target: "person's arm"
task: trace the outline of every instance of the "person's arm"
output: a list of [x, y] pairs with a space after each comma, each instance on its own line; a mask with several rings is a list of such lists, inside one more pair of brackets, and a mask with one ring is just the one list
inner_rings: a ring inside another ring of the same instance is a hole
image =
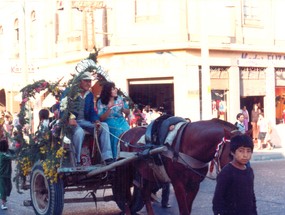
[[84, 113], [85, 120], [92, 121], [90, 122], [94, 123], [99, 120], [99, 118], [98, 114], [95, 110], [94, 100], [94, 96], [92, 92], [90, 92], [90, 94], [89, 92], [85, 98], [85, 102]]
[[105, 121], [107, 119], [111, 112], [111, 108], [107, 107], [109, 108], [101, 115], [100, 116], [100, 121]]
[[253, 195], [252, 199], [253, 205], [253, 209], [252, 213], [253, 215], [257, 215], [258, 214], [257, 211], [256, 202], [256, 198], [254, 190], [254, 173], [252, 168], [250, 166], [250, 173], [252, 176], [252, 191]]
[[99, 99], [97, 102], [97, 109], [100, 120], [101, 121], [105, 121], [107, 119], [111, 112], [111, 107], [107, 107], [107, 106], [102, 104], [101, 100]]
[[125, 115], [126, 117], [130, 114], [130, 110], [128, 104], [122, 99], [123, 102], [122, 111]]

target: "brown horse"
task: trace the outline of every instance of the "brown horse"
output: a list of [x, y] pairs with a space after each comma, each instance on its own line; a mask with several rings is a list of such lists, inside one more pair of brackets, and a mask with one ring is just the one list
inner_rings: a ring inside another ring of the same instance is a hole
[[[211, 120], [187, 123], [179, 128], [171, 145], [167, 145], [167, 151], [155, 157], [146, 155], [148, 148], [157, 147], [151, 144], [138, 143], [139, 139], [146, 133], [146, 128], [142, 127], [138, 127], [131, 129], [122, 135], [120, 141], [121, 151], [136, 152], [140, 152], [144, 151], [145, 156], [136, 162], [130, 164], [129, 171], [133, 173], [136, 169], [144, 180], [135, 182], [141, 186], [141, 193], [149, 215], [154, 214], [151, 204], [151, 192], [154, 186], [157, 182], [170, 179], [173, 186], [181, 215], [190, 215], [193, 202], [199, 189], [200, 184], [206, 176], [208, 171], [209, 163], [214, 159], [220, 168], [231, 161], [228, 141], [225, 138], [230, 138], [231, 132], [237, 128], [231, 123], [217, 119]], [[154, 170], [151, 166], [155, 166], [156, 160], [160, 160], [163, 164], [165, 168], [166, 176], [158, 177]], [[126, 192], [125, 196], [132, 196]]]

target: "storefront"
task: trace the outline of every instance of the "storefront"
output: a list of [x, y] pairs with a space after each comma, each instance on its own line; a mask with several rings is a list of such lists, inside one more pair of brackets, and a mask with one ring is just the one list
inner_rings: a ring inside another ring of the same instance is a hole
[[[200, 52], [193, 50], [186, 51], [175, 51], [135, 53], [108, 55], [99, 60], [108, 71], [111, 79], [115, 81], [117, 86], [120, 86], [140, 103], [150, 103], [156, 105], [165, 102], [170, 106], [176, 116], [188, 117], [193, 121], [201, 120], [201, 114], [203, 102], [202, 93], [202, 89], [203, 85], [201, 75], [201, 68], [202, 64]], [[221, 51], [211, 51], [208, 64], [210, 68], [209, 78], [210, 80], [210, 86], [208, 90], [211, 100], [209, 108], [211, 108], [212, 117], [217, 117], [231, 122], [235, 122], [236, 116], [244, 105], [245, 105], [250, 113], [254, 103], [259, 103], [265, 115], [270, 121], [275, 123], [276, 119], [280, 119], [283, 110], [285, 106], [276, 107], [275, 94], [282, 100], [283, 93], [285, 98], [285, 72], [279, 68], [285, 68], [283, 60], [278, 61], [267, 59], [267, 55], [263, 53], [258, 53], [250, 55], [239, 52], [225, 54]], [[170, 85], [173, 86], [170, 91], [159, 87], [164, 80], [171, 81]], [[158, 88], [151, 88], [149, 85], [158, 86]], [[165, 98], [166, 93], [169, 97]]]

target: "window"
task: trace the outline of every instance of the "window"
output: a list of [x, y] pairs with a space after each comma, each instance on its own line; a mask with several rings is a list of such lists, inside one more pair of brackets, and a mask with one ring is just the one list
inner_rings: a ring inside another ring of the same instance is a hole
[[32, 22], [36, 20], [36, 15], [35, 11], [32, 11], [31, 14], [31, 20]]
[[246, 25], [256, 27], [261, 27], [263, 26], [262, 13], [262, 2], [258, 0], [243, 0], [243, 25]]
[[18, 44], [19, 41], [19, 20], [17, 19], [15, 19], [14, 24], [15, 35], [15, 39]]
[[36, 16], [36, 12], [33, 10], [30, 15], [30, 37], [31, 41], [30, 45], [31, 50], [34, 50], [38, 48], [37, 43], [37, 31], [38, 33], [37, 27]]
[[154, 21], [158, 19], [159, 9], [159, 0], [135, 0], [135, 22], [150, 21]]

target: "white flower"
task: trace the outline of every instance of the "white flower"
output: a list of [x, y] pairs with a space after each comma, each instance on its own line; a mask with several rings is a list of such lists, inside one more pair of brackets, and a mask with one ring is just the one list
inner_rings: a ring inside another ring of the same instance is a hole
[[68, 102], [67, 97], [66, 97], [62, 99], [60, 105], [60, 110], [62, 111], [66, 109], [67, 108], [67, 104]]
[[71, 142], [71, 141], [68, 137], [64, 136], [63, 141], [65, 144], [70, 144]]

